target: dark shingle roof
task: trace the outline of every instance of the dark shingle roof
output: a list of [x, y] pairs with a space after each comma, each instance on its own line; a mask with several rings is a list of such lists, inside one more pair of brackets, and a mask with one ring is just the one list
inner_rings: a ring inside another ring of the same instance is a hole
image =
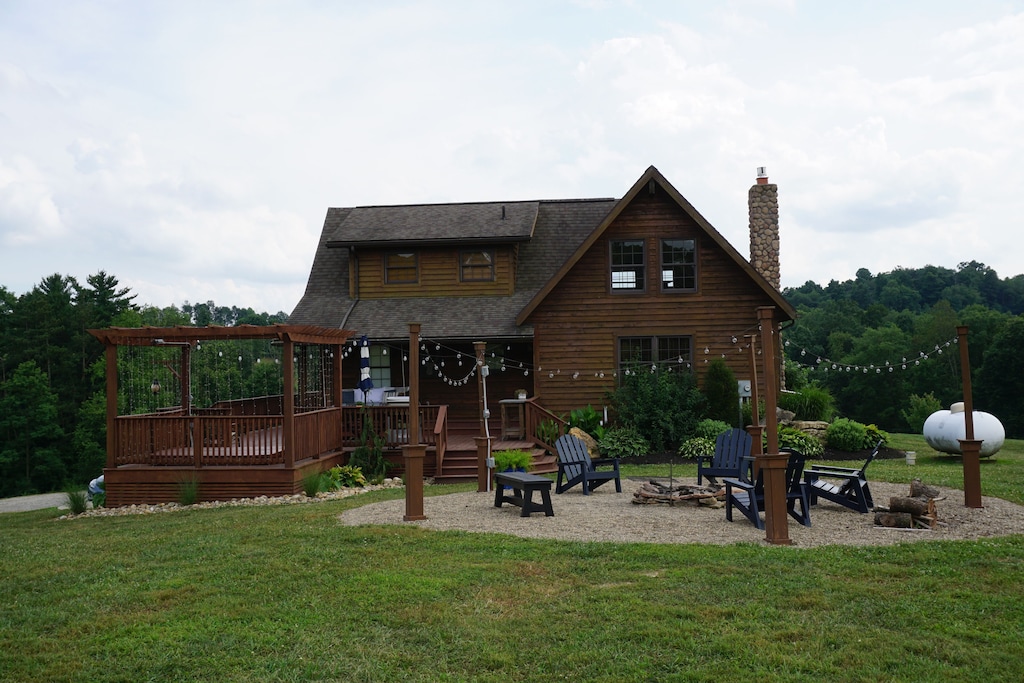
[[438, 244], [469, 241], [476, 242], [484, 241], [508, 243], [529, 240], [533, 233], [538, 213], [539, 201], [505, 202], [359, 207], [351, 210], [347, 217], [336, 229], [330, 239], [332, 246], [374, 246], [386, 243], [395, 246], [402, 244]]
[[[289, 323], [343, 326], [375, 339], [400, 339], [408, 336], [408, 322], [421, 322], [423, 337], [479, 339], [532, 336], [532, 327], [515, 325], [516, 316], [616, 204], [616, 199], [591, 199], [475, 204], [429, 205], [328, 210], [306, 291], [289, 318]], [[515, 294], [505, 296], [455, 297], [435, 298], [376, 299], [355, 301], [348, 296], [349, 250], [338, 246], [385, 245], [409, 240], [396, 229], [399, 225], [412, 229], [420, 242], [440, 243], [465, 241], [474, 236], [467, 221], [474, 215], [495, 216], [499, 219], [483, 225], [476, 237], [492, 241], [521, 242]], [[377, 217], [387, 223], [379, 232], [368, 218]], [[500, 218], [502, 206], [506, 207], [504, 226]], [[364, 233], [361, 238], [354, 226]]]

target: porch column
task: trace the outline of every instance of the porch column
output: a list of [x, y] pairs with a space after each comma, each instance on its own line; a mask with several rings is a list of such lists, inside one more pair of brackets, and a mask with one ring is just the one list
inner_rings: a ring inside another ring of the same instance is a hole
[[333, 345], [330, 347], [332, 355], [332, 381], [331, 398], [333, 407], [339, 410], [343, 407], [343, 382], [342, 373], [343, 345]]
[[764, 494], [766, 541], [772, 544], [783, 545], [793, 544], [788, 534], [788, 525], [786, 501], [785, 475], [788, 457], [779, 453], [777, 423], [777, 376], [775, 364], [775, 348], [776, 341], [774, 317], [775, 308], [771, 306], [757, 308], [760, 326], [765, 381], [767, 452], [758, 458], [763, 476]]
[[420, 443], [419, 394], [419, 343], [420, 323], [409, 323], [410, 347], [408, 356], [410, 368], [409, 379], [409, 416], [408, 427], [409, 433], [408, 444], [402, 446], [405, 469], [405, 513], [402, 521], [415, 521], [427, 519], [423, 511], [423, 469], [426, 446]]

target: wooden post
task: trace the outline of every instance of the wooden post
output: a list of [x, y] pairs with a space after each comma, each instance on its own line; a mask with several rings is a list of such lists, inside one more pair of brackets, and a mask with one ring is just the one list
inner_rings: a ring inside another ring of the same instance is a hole
[[105, 347], [106, 395], [106, 467], [112, 469], [116, 467], [116, 450], [118, 442], [116, 436], [116, 418], [118, 410], [118, 386], [117, 345], [107, 342]]
[[483, 372], [481, 371], [485, 363], [486, 342], [482, 341], [474, 342], [475, 359], [477, 370], [479, 427], [480, 431], [478, 436], [474, 438], [477, 448], [478, 492], [489, 492], [490, 477], [486, 462], [490, 452], [491, 440], [488, 434], [486, 422], [484, 394], [485, 388]]
[[419, 335], [421, 327], [420, 323], [409, 323], [409, 344], [410, 348], [408, 356], [410, 368], [409, 379], [409, 413], [408, 428], [409, 432], [408, 443], [402, 447], [405, 470], [405, 513], [402, 521], [417, 521], [426, 519], [423, 509], [423, 470], [426, 446], [420, 443], [419, 420]]
[[965, 416], [965, 439], [959, 440], [961, 450], [964, 481], [965, 507], [982, 508], [981, 486], [980, 479], [980, 451], [982, 440], [975, 439], [973, 416], [973, 403], [968, 342], [968, 326], [957, 326], [960, 354]]
[[294, 470], [295, 458], [294, 418], [295, 414], [294, 358], [294, 342], [286, 335], [283, 340], [282, 358], [283, 366], [283, 407], [282, 430], [282, 443], [284, 450], [284, 465], [287, 470]]
[[788, 534], [788, 523], [786, 503], [785, 472], [788, 461], [788, 456], [779, 454], [778, 447], [777, 414], [777, 376], [775, 364], [776, 339], [774, 317], [775, 307], [765, 306], [757, 309], [761, 329], [762, 349], [765, 382], [767, 453], [759, 456], [758, 461], [763, 472], [766, 540], [771, 544], [784, 545], [793, 544]]
[[[757, 335], [747, 335], [750, 351], [751, 385], [751, 424], [746, 426], [746, 430], [752, 437], [751, 455], [756, 457], [763, 454], [763, 439], [764, 427], [760, 425], [758, 379], [756, 352]], [[757, 465], [757, 459], [754, 464]]]
[[343, 380], [342, 375], [343, 345], [331, 345], [332, 361], [332, 378], [331, 399], [333, 407], [340, 411], [343, 406]]
[[183, 413], [186, 417], [191, 415], [191, 386], [190, 367], [191, 343], [186, 343], [181, 347], [180, 370], [181, 400]]

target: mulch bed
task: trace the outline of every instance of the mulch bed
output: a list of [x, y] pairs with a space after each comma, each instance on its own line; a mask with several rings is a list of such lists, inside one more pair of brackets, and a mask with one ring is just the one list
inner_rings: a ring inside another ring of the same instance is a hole
[[[668, 451], [634, 458], [622, 459], [622, 464], [681, 464], [687, 460], [672, 452]], [[873, 449], [865, 449], [858, 451], [840, 451], [826, 448], [823, 456], [816, 456], [811, 460], [858, 461], [863, 462]], [[879, 459], [901, 459], [905, 457], [905, 451], [885, 447], [881, 449], [877, 457]]]

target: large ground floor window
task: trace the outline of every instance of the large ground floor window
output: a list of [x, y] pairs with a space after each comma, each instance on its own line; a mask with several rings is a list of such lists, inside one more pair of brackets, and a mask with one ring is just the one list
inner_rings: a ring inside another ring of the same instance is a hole
[[643, 367], [649, 369], [654, 366], [665, 369], [670, 367], [690, 369], [692, 361], [692, 336], [659, 335], [661, 336], [640, 336], [620, 337], [618, 341], [618, 363], [620, 374], [628, 370], [632, 371]]

